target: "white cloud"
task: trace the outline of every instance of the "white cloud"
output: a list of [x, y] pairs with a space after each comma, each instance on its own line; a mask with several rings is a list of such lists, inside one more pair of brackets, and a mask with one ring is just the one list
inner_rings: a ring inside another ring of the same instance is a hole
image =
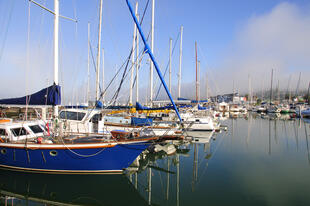
[[248, 20], [244, 26], [240, 29], [234, 42], [229, 48], [223, 58], [223, 62], [220, 66], [219, 72], [215, 74], [217, 78], [222, 80], [218, 88], [223, 88], [222, 92], [232, 92], [232, 81], [235, 80], [235, 86], [242, 91], [247, 91], [248, 85], [248, 75], [252, 77], [253, 86], [256, 90], [262, 87], [269, 88], [270, 84], [270, 74], [272, 68], [276, 70], [275, 79], [280, 80], [280, 87], [286, 89], [290, 73], [292, 77], [291, 87], [293, 91], [296, 88], [299, 72], [302, 72], [302, 79], [300, 87], [304, 89], [308, 84], [310, 73], [310, 14], [305, 12], [300, 8], [293, 4], [289, 3], [281, 3], [274, 8], [271, 12], [258, 16], [254, 16]]

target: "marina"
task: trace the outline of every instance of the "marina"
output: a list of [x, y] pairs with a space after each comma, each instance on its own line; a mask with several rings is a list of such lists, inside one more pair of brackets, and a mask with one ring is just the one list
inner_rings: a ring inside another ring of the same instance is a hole
[[[44, 175], [28, 173], [22, 175], [1, 170], [1, 204], [14, 202], [14, 205], [21, 204], [82, 205], [104, 205], [108, 202], [112, 205], [187, 205], [191, 204], [198, 205], [202, 204], [223, 205], [230, 204], [249, 205], [293, 205], [298, 198], [298, 205], [308, 205], [310, 200], [307, 194], [301, 191], [307, 191], [310, 186], [309, 177], [310, 171], [309, 139], [310, 123], [302, 120], [286, 120], [282, 118], [268, 118], [255, 114], [249, 114], [245, 117], [231, 118], [224, 121], [229, 129], [218, 133], [213, 133], [207, 137], [209, 141], [187, 141], [170, 143], [176, 147], [175, 153], [168, 155], [163, 151], [143, 154], [139, 162], [138, 171], [132, 170], [123, 175], [85, 176]], [[121, 192], [123, 198], [118, 197]]]
[[[92, 1], [32, 0], [22, 3], [14, 0], [9, 3], [0, 2], [0, 12], [3, 16], [4, 33], [0, 31], [0, 66], [4, 68], [0, 92], [0, 205], [10, 206], [17, 205], [91, 205], [248, 205], [310, 205], [309, 189], [310, 185], [310, 92], [308, 47], [300, 42], [308, 42], [309, 16], [305, 11], [310, 5], [303, 2], [288, 3], [281, 0], [277, 3], [261, 2], [243, 4], [247, 9], [242, 12], [251, 18], [225, 14], [228, 23], [224, 22], [213, 12], [220, 8], [229, 11], [241, 2], [226, 7], [208, 1], [191, 4], [198, 12], [191, 11], [207, 22], [180, 15], [179, 11], [189, 6], [180, 1], [174, 10], [164, 14], [165, 9], [174, 7], [171, 2], [158, 2], [154, 0]], [[224, 24], [225, 30], [223, 38], [213, 33], [216, 38], [206, 35], [216, 31]], [[169, 52], [162, 48], [162, 39], [169, 36]], [[289, 21], [295, 27], [288, 36], [283, 35]], [[28, 38], [20, 40], [20, 35], [8, 29], [16, 27]], [[213, 25], [207, 15], [215, 17], [221, 24]], [[22, 47], [25, 43], [26, 53], [20, 54]], [[183, 38], [184, 27], [188, 31]], [[207, 54], [203, 50], [204, 46], [208, 48]], [[170, 34], [177, 31], [173, 39]], [[261, 30], [269, 34], [260, 35]], [[227, 41], [224, 48], [221, 41]], [[169, 56], [168, 62], [162, 59]]]

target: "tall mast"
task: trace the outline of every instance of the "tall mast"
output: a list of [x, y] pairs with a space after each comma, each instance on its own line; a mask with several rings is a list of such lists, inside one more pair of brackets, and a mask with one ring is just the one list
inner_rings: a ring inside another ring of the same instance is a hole
[[126, 0], [128, 7], [133, 19], [135, 22], [137, 26], [137, 28], [139, 32], [145, 47], [145, 49], [144, 51], [148, 54], [151, 59], [153, 63], [157, 73], [160, 79], [167, 94], [173, 106], [173, 108], [175, 111], [180, 121], [180, 123], [182, 123], [182, 119], [179, 113], [178, 109], [175, 104], [167, 86], [165, 82], [159, 67], [152, 52], [147, 42], [141, 27], [137, 19], [131, 6], [129, 2], [129, 0]]
[[234, 79], [233, 82], [233, 97], [232, 102], [234, 102], [235, 92], [235, 88]]
[[[133, 83], [134, 68], [135, 60], [135, 54], [136, 50], [135, 52], [136, 40], [136, 24], [134, 23], [133, 40], [132, 46], [131, 61], [132, 65], [131, 68], [130, 85], [130, 90], [129, 101], [129, 105], [132, 105]], [[137, 3], [139, 2], [136, 2], [135, 14], [137, 14]]]
[[89, 88], [90, 80], [90, 24], [88, 21], [88, 55], [87, 70], [87, 79], [88, 77], [87, 82], [87, 106], [89, 102], [90, 92]]
[[[155, 0], [152, 0], [152, 11], [151, 28], [151, 51], [153, 54], [154, 50], [154, 14], [155, 4]], [[153, 64], [150, 58], [150, 104], [152, 107], [153, 95]]]
[[272, 68], [271, 79], [271, 83], [270, 96], [270, 106], [271, 104], [272, 100], [272, 96], [273, 92], [272, 94], [273, 80], [273, 70]]
[[262, 80], [262, 84], [261, 97], [262, 102], [264, 98], [264, 92], [263, 88], [264, 84], [264, 77]]
[[310, 80], [309, 82], [307, 94], [308, 101], [308, 105], [310, 105], [310, 98], [309, 94], [310, 90]]
[[183, 30], [183, 26], [181, 26], [180, 31], [180, 47], [179, 62], [179, 67], [178, 82], [178, 98], [182, 97], [181, 96], [181, 76], [182, 60], [182, 42]]
[[298, 95], [299, 88], [301, 76], [301, 71], [299, 74], [299, 78], [297, 84], [295, 96], [297, 97]]
[[200, 101], [201, 100], [200, 95], [200, 61], [198, 61], [198, 80], [197, 84], [198, 88], [198, 101]]
[[289, 92], [291, 79], [291, 74], [289, 77], [287, 89], [285, 96], [285, 100], [286, 99], [286, 95], [289, 95], [288, 97], [288, 101], [290, 104], [290, 97]]
[[[138, 59], [139, 55], [139, 35], [136, 35], [136, 57], [137, 55], [136, 64], [136, 102], [140, 101], [139, 100], [139, 57]], [[137, 12], [136, 15], [138, 22], [139, 20], [139, 16]], [[138, 9], [138, 1], [136, 4], [136, 8]], [[137, 27], [136, 30], [137, 32]]]
[[209, 91], [208, 84], [208, 76], [206, 72], [206, 99], [208, 100], [209, 96], [209, 92], [208, 89]]
[[198, 64], [197, 59], [197, 43], [195, 40], [195, 52], [196, 62], [195, 60], [196, 64], [196, 100], [198, 104], [198, 85], [197, 70], [197, 62]]
[[279, 81], [278, 79], [277, 90], [277, 98], [279, 99], [277, 99], [279, 102], [280, 104], [280, 90], [279, 85]]
[[96, 73], [96, 100], [99, 100], [100, 93], [99, 89], [99, 85], [100, 65], [100, 56], [101, 40], [101, 32], [102, 16], [102, 0], [100, 0], [99, 5], [99, 18], [98, 35], [98, 41], [97, 56]]
[[170, 38], [169, 45], [169, 91], [171, 94], [171, 60], [172, 46], [172, 38]]
[[104, 102], [105, 91], [104, 93], [105, 89], [104, 91], [105, 86], [104, 88], [105, 83], [104, 80], [105, 76], [104, 69], [104, 50], [102, 47], [102, 93], [103, 91], [102, 96], [102, 102]]
[[[59, 37], [58, 39], [59, 33], [59, 0], [54, 0], [54, 14], [55, 12], [54, 19], [54, 83], [55, 85], [59, 85], [58, 76], [59, 57]], [[55, 105], [54, 108], [54, 114], [55, 118], [58, 118], [58, 105]]]
[[248, 77], [248, 99], [247, 100], [249, 105], [251, 103], [250, 98], [251, 100], [251, 78], [249, 74]]

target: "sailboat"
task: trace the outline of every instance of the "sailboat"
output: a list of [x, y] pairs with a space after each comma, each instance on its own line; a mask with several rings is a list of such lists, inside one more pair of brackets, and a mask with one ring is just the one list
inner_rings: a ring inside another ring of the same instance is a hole
[[[39, 173], [75, 173], [121, 173], [150, 145], [150, 141], [157, 139], [153, 137], [146, 138], [142, 137], [129, 140], [125, 139], [118, 141], [103, 136], [95, 135], [73, 136], [63, 137], [61, 136], [51, 137], [44, 135], [38, 137], [30, 134], [35, 133], [44, 133], [44, 128], [37, 125], [37, 129], [27, 127], [27, 121], [19, 122], [9, 121], [1, 122], [0, 155], [0, 167], [9, 169], [36, 172]], [[60, 90], [58, 84], [58, 36], [59, 0], [54, 0], [55, 15], [54, 22], [55, 26], [54, 39], [54, 65], [54, 87], [56, 91], [56, 98], [60, 96]], [[54, 113], [56, 120], [58, 116], [58, 106], [61, 101], [53, 101]], [[43, 90], [38, 93], [44, 93], [47, 91]], [[12, 131], [14, 135], [9, 135]], [[52, 95], [52, 100], [55, 97]]]
[[[129, 138], [118, 140], [107, 138], [102, 135], [85, 134], [84, 136], [72, 136], [64, 137], [60, 136], [52, 138], [48, 137], [26, 138], [14, 140], [7, 135], [11, 125], [17, 124], [14, 122], [4, 122], [5, 126], [0, 141], [0, 167], [8, 169], [27, 171], [41, 173], [65, 173], [76, 174], [91, 173], [95, 174], [102, 173], [122, 173], [124, 169], [128, 167], [152, 142], [158, 139], [157, 137], [143, 137]], [[54, 40], [54, 79], [55, 85], [58, 85], [58, 34], [59, 0], [54, 0], [55, 16], [54, 20], [55, 25]], [[165, 83], [154, 57], [147, 44], [136, 18], [128, 1], [127, 2], [128, 6], [140, 33], [146, 48], [147, 52], [150, 56], [153, 62], [157, 72], [170, 99], [173, 106], [181, 122], [181, 118]], [[22, 126], [16, 131], [16, 135], [23, 135], [27, 137], [30, 132], [26, 127]], [[54, 117], [58, 120], [58, 105], [54, 105]]]

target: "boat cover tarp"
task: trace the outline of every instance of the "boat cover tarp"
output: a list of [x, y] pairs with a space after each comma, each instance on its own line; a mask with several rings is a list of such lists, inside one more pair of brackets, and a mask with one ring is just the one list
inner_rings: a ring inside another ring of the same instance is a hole
[[190, 105], [183, 105], [179, 106], [179, 108], [192, 108], [194, 106]]
[[151, 126], [153, 121], [152, 118], [143, 118], [131, 117], [131, 125], [136, 126]]
[[206, 103], [209, 101], [207, 100], [198, 100], [200, 101], [194, 100], [183, 98], [179, 98], [176, 100], [183, 101], [191, 101], [191, 103]]
[[0, 104], [19, 105], [60, 105], [61, 103], [61, 87], [58, 85], [53, 84], [55, 85], [50, 86], [39, 91], [33, 94], [22, 97], [16, 98], [2, 99], [0, 100]]
[[108, 109], [130, 109], [133, 107], [129, 106], [115, 106], [111, 105], [103, 108]]
[[174, 109], [172, 105], [164, 106], [166, 107], [151, 108], [144, 106], [143, 107], [140, 103], [136, 102], [136, 110], [163, 110], [170, 109]]
[[73, 108], [78, 109], [83, 109], [88, 107], [89, 106], [81, 105], [67, 105], [63, 107], [66, 108], [70, 108], [68, 109], [72, 108], [73, 110]]
[[207, 107], [203, 107], [198, 104], [198, 110], [207, 110]]

